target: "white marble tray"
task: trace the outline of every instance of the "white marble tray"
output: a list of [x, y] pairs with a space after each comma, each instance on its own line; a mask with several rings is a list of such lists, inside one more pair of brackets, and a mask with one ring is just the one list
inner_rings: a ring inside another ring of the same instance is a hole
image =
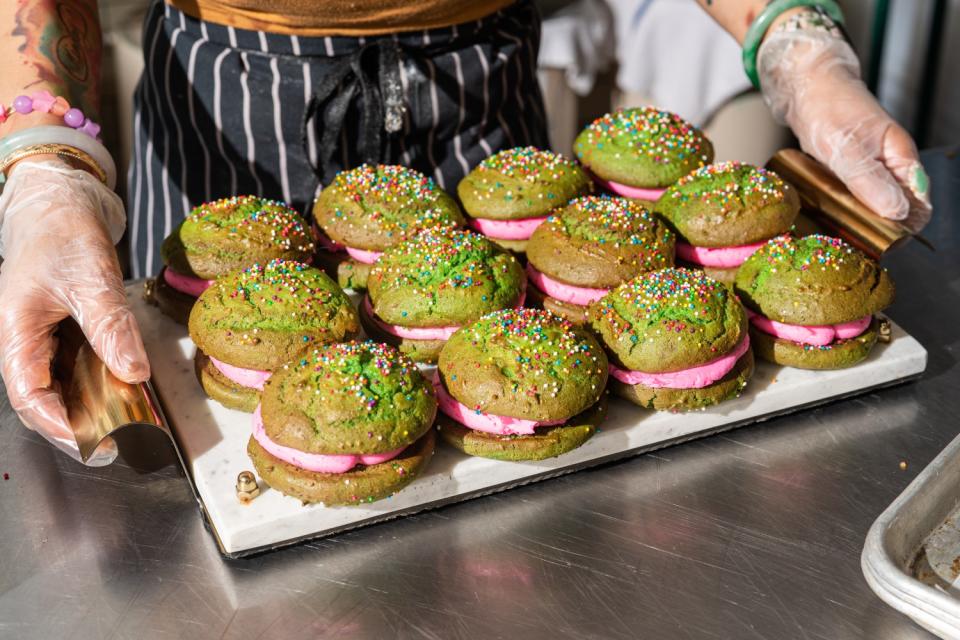
[[867, 361], [851, 369], [827, 372], [811, 372], [758, 363], [756, 373], [741, 397], [705, 411], [682, 414], [659, 413], [639, 408], [611, 397], [609, 416], [598, 433], [581, 448], [545, 462], [512, 463], [469, 457], [440, 444], [424, 475], [392, 498], [366, 505], [346, 507], [303, 506], [299, 501], [262, 486], [262, 494], [247, 506], [237, 500], [234, 487], [238, 472], [254, 469], [245, 452], [250, 432], [250, 414], [230, 410], [205, 397], [193, 372], [194, 346], [184, 329], [141, 300], [142, 284], [130, 284], [128, 294], [141, 327], [152, 366], [152, 380], [212, 529], [224, 554], [236, 556], [321, 536], [573, 471], [599, 463], [754, 422], [919, 375], [926, 367], [927, 353], [918, 342], [893, 323], [893, 342], [876, 347]]

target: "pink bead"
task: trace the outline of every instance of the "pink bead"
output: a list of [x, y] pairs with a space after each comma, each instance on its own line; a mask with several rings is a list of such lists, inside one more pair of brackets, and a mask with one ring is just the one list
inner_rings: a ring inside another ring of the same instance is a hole
[[59, 96], [54, 99], [49, 112], [53, 115], [63, 117], [71, 107], [67, 101]]
[[88, 135], [92, 138], [96, 139], [99, 135], [101, 129], [100, 125], [96, 124], [91, 120], [87, 119], [79, 129], [82, 132]]
[[54, 96], [48, 91], [43, 90], [32, 93], [32, 106], [33, 110], [49, 113], [55, 101]]
[[75, 129], [81, 127], [84, 123], [85, 117], [82, 111], [76, 108], [70, 108], [64, 115], [64, 120], [67, 125]]
[[7, 119], [7, 107], [1, 103], [0, 104], [0, 124], [3, 124]]
[[24, 95], [22, 95], [15, 98], [13, 103], [13, 107], [15, 111], [21, 114], [30, 114], [33, 110], [33, 104], [31, 99]]

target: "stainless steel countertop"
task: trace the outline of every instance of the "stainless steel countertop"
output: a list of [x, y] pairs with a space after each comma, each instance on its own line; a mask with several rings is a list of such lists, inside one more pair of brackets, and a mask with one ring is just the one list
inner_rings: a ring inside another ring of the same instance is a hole
[[926, 155], [939, 208], [927, 235], [939, 246], [935, 255], [915, 243], [888, 259], [898, 285], [898, 302], [890, 314], [930, 350], [929, 372], [920, 381], [580, 473], [309, 544], [233, 562], [222, 559], [204, 525], [182, 472], [171, 463], [153, 472], [123, 459], [108, 468], [88, 469], [66, 458], [18, 423], [4, 397], [0, 403], [0, 478], [0, 555], [0, 638], [416, 638], [740, 638], [907, 639], [932, 637], [873, 596], [861, 574], [858, 555], [871, 522], [957, 432], [960, 409], [960, 246], [960, 162], [938, 152]]

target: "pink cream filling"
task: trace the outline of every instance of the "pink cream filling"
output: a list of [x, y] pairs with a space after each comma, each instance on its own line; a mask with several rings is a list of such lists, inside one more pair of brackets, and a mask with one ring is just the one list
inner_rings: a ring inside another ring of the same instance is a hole
[[[369, 318], [382, 330], [389, 334], [402, 338], [417, 340], [448, 340], [461, 326], [437, 327], [410, 327], [388, 324], [377, 316], [372, 306], [369, 296], [364, 296], [363, 301], [364, 308]], [[522, 292], [516, 308], [521, 308], [525, 300], [525, 292]]]
[[608, 289], [581, 287], [564, 283], [554, 279], [539, 271], [529, 261], [526, 268], [529, 280], [539, 289], [548, 295], [562, 301], [582, 306], [588, 305], [600, 299], [609, 293]]
[[650, 201], [655, 201], [659, 199], [666, 190], [665, 188], [650, 188], [636, 187], [622, 184], [617, 182], [605, 180], [591, 173], [593, 180], [602, 187], [620, 196], [633, 199], [640, 199]]
[[704, 266], [720, 268], [727, 268], [738, 267], [766, 243], [762, 242], [745, 245], [715, 248], [699, 247], [677, 241], [676, 246], [677, 257], [689, 263]]
[[491, 238], [505, 240], [528, 240], [534, 232], [547, 218], [546, 216], [512, 220], [499, 220], [479, 218], [473, 218], [468, 222], [472, 228]]
[[368, 295], [363, 298], [364, 309], [367, 313], [369, 318], [380, 328], [387, 333], [402, 338], [418, 340], [446, 340], [461, 327], [457, 326], [437, 327], [406, 327], [398, 325], [392, 325], [383, 321], [375, 314]]
[[172, 288], [193, 297], [198, 297], [208, 288], [213, 284], [214, 280], [206, 280], [182, 274], [175, 271], [168, 267], [163, 270], [163, 276], [166, 283]]
[[610, 363], [609, 368], [610, 374], [619, 381], [629, 385], [642, 385], [655, 388], [694, 389], [706, 387], [722, 378], [733, 369], [737, 361], [749, 348], [749, 337], [745, 336], [743, 340], [729, 353], [702, 365], [674, 372], [652, 373], [622, 369]]
[[750, 321], [757, 329], [775, 337], [806, 345], [819, 346], [826, 346], [837, 340], [849, 339], [861, 335], [868, 327], [873, 319], [871, 315], [851, 322], [828, 325], [795, 325], [777, 322], [748, 310], [747, 311]]
[[373, 264], [382, 254], [382, 252], [366, 250], [346, 246], [332, 239], [323, 232], [318, 227], [314, 226], [314, 232], [315, 242], [322, 248], [330, 252], [337, 252], [346, 251], [348, 255], [358, 262], [366, 264]]
[[243, 387], [262, 391], [266, 380], [271, 376], [271, 372], [243, 368], [230, 365], [208, 355], [208, 357], [216, 369], [225, 376], [225, 377]]
[[383, 463], [397, 457], [407, 447], [401, 447], [392, 451], [376, 454], [344, 455], [312, 454], [278, 444], [270, 439], [265, 430], [262, 418], [260, 405], [258, 405], [253, 415], [253, 436], [260, 445], [270, 454], [283, 461], [308, 471], [322, 473], [344, 473], [354, 468], [358, 464], [371, 465]]
[[345, 249], [349, 256], [358, 262], [366, 264], [374, 264], [382, 254], [382, 252], [364, 250], [346, 246]]
[[439, 371], [434, 374], [433, 382], [437, 395], [438, 407], [444, 414], [470, 429], [498, 435], [532, 435], [537, 427], [562, 424], [566, 420], [550, 421], [537, 421], [485, 413], [471, 409], [451, 396], [440, 380]]

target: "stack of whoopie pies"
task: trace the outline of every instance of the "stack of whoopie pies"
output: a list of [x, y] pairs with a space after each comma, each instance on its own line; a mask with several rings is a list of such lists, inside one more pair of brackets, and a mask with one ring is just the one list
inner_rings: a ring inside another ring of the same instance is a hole
[[155, 281], [155, 299], [162, 312], [185, 325], [193, 305], [202, 292], [210, 286], [215, 278], [257, 263], [262, 264], [275, 259], [309, 262], [315, 249], [307, 224], [298, 213], [282, 203], [253, 196], [240, 196], [219, 200], [196, 207], [186, 218], [162, 243], [161, 254], [164, 265]]
[[596, 119], [579, 134], [574, 143], [575, 155], [600, 187], [617, 195], [640, 200], [648, 204], [657, 201], [665, 189], [690, 172], [713, 161], [714, 151], [711, 143], [700, 130], [675, 114], [650, 106], [617, 110]]
[[754, 348], [761, 357], [776, 364], [807, 369], [835, 369], [853, 366], [867, 357], [878, 339], [879, 323], [875, 315], [893, 302], [895, 287], [889, 274], [870, 258], [839, 239], [822, 235], [812, 235], [800, 238], [784, 235], [771, 240], [749, 257], [737, 273], [735, 288], [749, 315]]
[[484, 160], [459, 183], [457, 191], [465, 210], [470, 217], [468, 225], [503, 246], [518, 253], [524, 253], [528, 241], [538, 226], [544, 222], [551, 211], [577, 196], [589, 193], [592, 187], [590, 179], [577, 163], [559, 154], [530, 146], [503, 150]]
[[190, 335], [197, 347], [195, 362], [199, 379], [206, 393], [225, 406], [250, 412], [255, 409], [266, 380], [276, 371], [295, 359], [305, 350], [321, 344], [352, 339], [360, 332], [357, 312], [344, 292], [322, 271], [302, 263], [275, 260], [263, 265], [255, 265], [220, 278], [201, 294], [190, 315], [189, 322]]
[[703, 269], [711, 277], [732, 285], [739, 266], [769, 239], [790, 231], [800, 210], [799, 196], [793, 188], [772, 171], [738, 162], [728, 162], [702, 167], [692, 172], [667, 189], [655, 206], [679, 236], [676, 247], [678, 262]]
[[395, 165], [365, 165], [341, 172], [322, 190], [313, 208], [316, 235], [319, 248], [317, 259], [344, 288], [365, 289], [371, 267], [384, 250], [413, 236], [425, 229], [461, 226], [464, 220], [457, 203], [431, 179], [412, 169]]

